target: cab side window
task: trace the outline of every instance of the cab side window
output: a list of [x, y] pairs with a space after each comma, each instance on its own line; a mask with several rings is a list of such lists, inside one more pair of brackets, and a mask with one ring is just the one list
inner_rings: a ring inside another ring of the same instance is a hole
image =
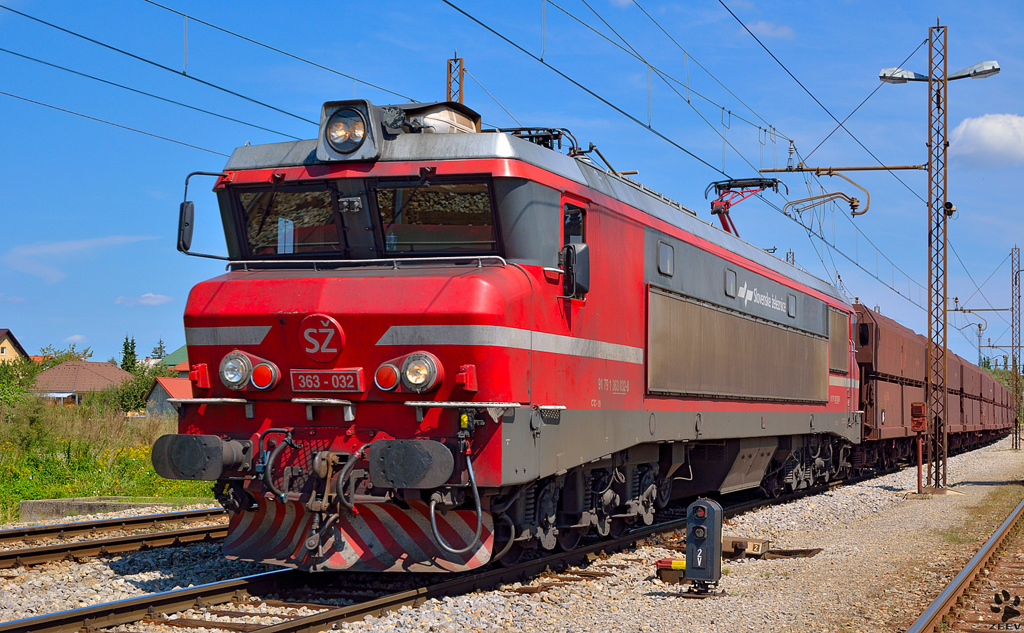
[[563, 245], [567, 245], [571, 243], [585, 243], [585, 223], [586, 213], [584, 209], [570, 204], [565, 204], [563, 222], [564, 226], [563, 235]]
[[586, 224], [586, 209], [572, 204], [566, 203], [563, 207], [563, 246], [560, 253], [559, 260], [560, 267], [565, 271], [563, 278], [563, 298], [584, 300], [590, 286], [589, 265], [589, 253], [586, 241], [587, 237]]

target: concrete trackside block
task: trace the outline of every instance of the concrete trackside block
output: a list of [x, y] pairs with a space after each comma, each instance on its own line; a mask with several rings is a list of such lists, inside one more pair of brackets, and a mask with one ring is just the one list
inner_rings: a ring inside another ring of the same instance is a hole
[[145, 502], [131, 501], [123, 497], [89, 497], [83, 498], [32, 500], [21, 501], [19, 508], [19, 522], [33, 522], [57, 519], [72, 516], [121, 511], [130, 509], [157, 506], [169, 507], [170, 503], [162, 502]]

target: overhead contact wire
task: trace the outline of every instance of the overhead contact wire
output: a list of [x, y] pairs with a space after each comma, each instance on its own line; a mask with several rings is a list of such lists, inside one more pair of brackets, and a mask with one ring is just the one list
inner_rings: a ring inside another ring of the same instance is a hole
[[[546, 0], [548, 4], [550, 4], [561, 11], [566, 15], [574, 20], [578, 23], [605, 40], [609, 43], [648, 66], [653, 71], [661, 76], [662, 80], [671, 87], [671, 83], [674, 83], [687, 89], [687, 90], [708, 103], [720, 109], [727, 110], [725, 107], [694, 89], [684, 82], [677, 79], [663, 70], [657, 67], [652, 65], [640, 56], [639, 54], [624, 47], [577, 16], [550, 0]], [[783, 138], [785, 140], [791, 140], [783, 134], [779, 133], [777, 129], [773, 128], [758, 115], [754, 112], [755, 116], [763, 121], [765, 125], [769, 125], [769, 130], [766, 130], [755, 123], [737, 114], [732, 113], [732, 116], [740, 121], [758, 129], [773, 132], [777, 134], [779, 138]], [[689, 58], [694, 60], [694, 61], [699, 67], [710, 75], [712, 74], [705, 69], [693, 57], [686, 53]], [[737, 98], [749, 111], [750, 107]], [[686, 98], [679, 95], [684, 101], [689, 102]], [[588, 5], [589, 8], [596, 13], [593, 8]], [[602, 20], [607, 26], [607, 21]], [[734, 94], [726, 88], [725, 89], [732, 94]], [[613, 31], [615, 30], [609, 26]], [[718, 82], [717, 78], [714, 79]], [[622, 39], [620, 34], [619, 37]], [[629, 48], [632, 49], [631, 45]]]
[[269, 132], [295, 140], [302, 140], [295, 136], [220, 114], [194, 106], [150, 93], [61, 66], [9, 50], [0, 47], [0, 52], [2, 52], [89, 79], [178, 106], [257, 129]]
[[392, 95], [397, 96], [412, 102], [419, 102], [405, 95], [355, 77], [294, 54], [285, 51], [211, 23], [150, 0], [143, 0], [152, 5], [227, 34], [264, 48], [337, 75]]
[[80, 117], [155, 138], [210, 153], [229, 158], [229, 155], [202, 147], [155, 134], [115, 123], [80, 113], [23, 97], [6, 92], [0, 91], [0, 95], [3, 95]]
[[[835, 132], [844, 127], [845, 123], [875, 94], [880, 90], [884, 83], [880, 81], [873, 91], [818, 144], [803, 160], [809, 159]], [[904, 67], [907, 63], [921, 48], [928, 40], [922, 40], [918, 47], [899, 64], [900, 68]]]
[[618, 106], [607, 100], [542, 59], [457, 6], [449, 0], [441, 0], [446, 4], [477, 24], [536, 61], [540, 63], [577, 87], [643, 128], [647, 129], [660, 138], [714, 171], [728, 177], [728, 174], [698, 156], [652, 127], [644, 123]]
[[179, 77], [185, 78], [280, 113], [314, 125], [319, 125], [319, 121], [314, 121], [218, 85], [178, 71], [167, 66], [94, 39], [0, 4], [0, 8], [15, 14], [110, 50], [172, 73]]

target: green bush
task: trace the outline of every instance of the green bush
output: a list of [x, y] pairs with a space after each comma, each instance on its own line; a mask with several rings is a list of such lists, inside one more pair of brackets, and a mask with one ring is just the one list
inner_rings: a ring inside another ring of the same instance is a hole
[[209, 482], [165, 480], [155, 473], [150, 462], [150, 447], [158, 436], [176, 431], [176, 420], [165, 418], [128, 418], [114, 406], [106, 408], [90, 406], [65, 407], [27, 396], [11, 406], [4, 406], [0, 415], [0, 523], [16, 520], [20, 500], [96, 496], [116, 496], [156, 498], [213, 498]]

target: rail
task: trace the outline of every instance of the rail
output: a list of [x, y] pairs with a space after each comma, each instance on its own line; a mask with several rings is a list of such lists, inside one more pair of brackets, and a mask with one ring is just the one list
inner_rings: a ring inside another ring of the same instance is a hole
[[1011, 530], [1024, 512], [1024, 500], [1022, 500], [995, 532], [961, 571], [905, 633], [921, 633], [933, 631], [940, 627], [943, 618], [964, 594], [976, 577], [998, 551]]
[[218, 525], [197, 527], [159, 532], [149, 532], [129, 536], [100, 539], [93, 539], [29, 548], [0, 551], [0, 569], [45, 563], [68, 558], [81, 558], [85, 557], [137, 551], [145, 549], [219, 540], [226, 536], [228, 527], [226, 522]]
[[0, 530], [0, 545], [26, 541], [53, 538], [63, 539], [112, 531], [140, 529], [155, 529], [163, 525], [178, 523], [186, 524], [195, 520], [207, 520], [226, 516], [226, 511], [219, 507], [205, 509], [155, 514], [99, 520], [25, 527]]

